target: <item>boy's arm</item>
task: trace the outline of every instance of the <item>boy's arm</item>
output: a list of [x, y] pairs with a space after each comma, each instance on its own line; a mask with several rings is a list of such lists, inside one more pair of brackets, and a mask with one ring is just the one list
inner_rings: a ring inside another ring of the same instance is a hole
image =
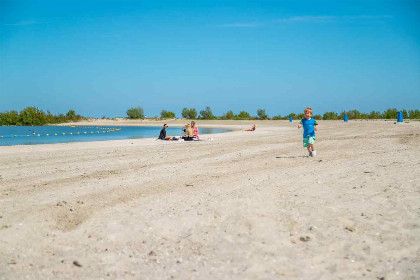
[[302, 127], [302, 119], [298, 125], [298, 129]]
[[314, 125], [315, 131], [317, 131], [318, 125], [319, 124], [315, 121]]

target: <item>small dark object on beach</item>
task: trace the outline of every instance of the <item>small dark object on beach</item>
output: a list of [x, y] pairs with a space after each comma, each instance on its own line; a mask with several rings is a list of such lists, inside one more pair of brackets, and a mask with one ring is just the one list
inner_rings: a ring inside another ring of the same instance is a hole
[[151, 251], [147, 254], [150, 256], [157, 256], [156, 252], [152, 251]]
[[353, 227], [345, 227], [345, 230], [352, 232], [355, 230]]
[[76, 261], [73, 261], [73, 265], [74, 265], [78, 267], [82, 267], [82, 265]]
[[300, 237], [300, 241], [305, 242], [309, 241], [312, 239], [308, 236], [304, 236], [306, 237], [301, 236], [303, 237]]

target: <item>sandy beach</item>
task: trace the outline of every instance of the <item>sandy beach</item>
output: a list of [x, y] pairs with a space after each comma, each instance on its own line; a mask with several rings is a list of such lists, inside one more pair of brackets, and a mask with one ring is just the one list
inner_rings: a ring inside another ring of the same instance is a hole
[[[231, 128], [232, 132], [201, 136], [206, 141], [194, 142], [160, 141], [153, 139], [141, 139], [44, 145], [0, 147], [0, 279], [394, 279], [419, 279], [420, 265], [420, 122], [398, 123], [391, 121], [321, 121], [316, 142], [317, 156], [311, 159], [302, 145], [302, 131], [296, 128], [297, 122], [277, 121], [197, 121], [199, 126]], [[162, 125], [163, 122], [104, 121], [77, 124], [110, 125]], [[255, 123], [258, 127], [255, 132], [242, 131]], [[187, 123], [182, 120], [166, 122], [173, 126]]]

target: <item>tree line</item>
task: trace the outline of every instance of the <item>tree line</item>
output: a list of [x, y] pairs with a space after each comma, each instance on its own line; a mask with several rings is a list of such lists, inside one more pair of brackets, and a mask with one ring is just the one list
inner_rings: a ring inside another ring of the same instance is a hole
[[[215, 116], [210, 107], [206, 107], [205, 109], [198, 112], [195, 108], [183, 108], [181, 114], [182, 118], [189, 119], [223, 120], [265, 120], [269, 119], [274, 120], [288, 120], [290, 116], [296, 119], [301, 119], [305, 117], [303, 113], [295, 114], [297, 113], [291, 113], [284, 116], [276, 115], [271, 117], [267, 115], [265, 109], [258, 109], [254, 116], [244, 110], [236, 114], [231, 110], [228, 111], [220, 116]], [[372, 111], [369, 113], [365, 113], [355, 110], [344, 111], [340, 113], [334, 112], [332, 111], [326, 112], [322, 115], [313, 115], [313, 119], [326, 120], [342, 120], [346, 114], [349, 119], [396, 119], [399, 111], [394, 108], [390, 108], [382, 112], [378, 111]], [[131, 119], [144, 119], [145, 117], [143, 108], [139, 107], [127, 109], [127, 116]], [[406, 110], [401, 110], [404, 119], [420, 119], [420, 110]], [[162, 110], [160, 116], [161, 118], [166, 119], [176, 118], [176, 114], [174, 112], [166, 110]]]
[[[56, 124], [86, 119], [73, 110], [69, 110], [66, 114], [53, 115], [48, 109], [46, 113], [36, 107], [28, 107], [18, 112], [14, 110], [4, 112], [0, 112], [0, 125], [11, 125], [38, 126], [48, 124]], [[221, 116], [215, 116], [209, 106], [204, 109], [198, 112], [195, 108], [183, 108], [181, 114], [182, 118], [189, 119], [224, 120], [287, 120], [290, 116], [296, 119], [304, 118], [304, 113], [291, 113], [284, 116], [276, 115], [271, 117], [267, 115], [265, 109], [258, 109], [254, 116], [244, 110], [236, 114], [231, 110], [229, 110]], [[320, 120], [342, 120], [346, 114], [349, 119], [396, 119], [399, 111], [394, 108], [390, 108], [382, 112], [378, 111], [372, 111], [369, 113], [365, 113], [355, 110], [344, 111], [340, 113], [331, 111], [326, 112], [322, 115], [314, 115], [313, 118]], [[145, 115], [142, 107], [135, 107], [127, 110], [127, 116], [131, 119], [144, 119]], [[418, 109], [414, 110], [406, 110], [401, 110], [404, 119], [420, 119], [420, 112]], [[161, 110], [160, 118], [169, 119], [176, 118], [176, 114], [168, 110]]]
[[85, 118], [76, 114], [75, 110], [70, 110], [65, 114], [53, 115], [48, 109], [46, 113], [36, 107], [28, 107], [18, 112], [13, 110], [0, 113], [0, 125], [8, 125], [31, 126], [41, 126], [47, 124], [55, 124], [68, 122], [73, 121], [79, 121]]

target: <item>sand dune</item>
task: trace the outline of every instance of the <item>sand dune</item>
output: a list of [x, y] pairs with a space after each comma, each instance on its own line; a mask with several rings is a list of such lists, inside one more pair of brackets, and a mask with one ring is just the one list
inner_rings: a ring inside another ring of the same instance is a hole
[[[206, 121], [198, 125], [233, 128], [233, 132], [208, 136], [214, 139], [197, 142], [169, 142], [145, 139], [29, 146], [0, 147], [0, 279], [316, 279], [417, 279], [420, 274], [420, 156], [418, 145], [420, 122], [398, 124], [388, 121], [355, 121], [347, 123], [336, 121], [321, 121], [316, 143], [318, 156], [310, 159], [302, 145], [302, 131], [296, 129], [296, 124], [283, 121]], [[158, 122], [100, 121], [94, 125], [162, 125]], [[257, 124], [256, 132], [243, 132], [253, 123]], [[170, 121], [170, 125], [181, 124], [185, 121]]]

